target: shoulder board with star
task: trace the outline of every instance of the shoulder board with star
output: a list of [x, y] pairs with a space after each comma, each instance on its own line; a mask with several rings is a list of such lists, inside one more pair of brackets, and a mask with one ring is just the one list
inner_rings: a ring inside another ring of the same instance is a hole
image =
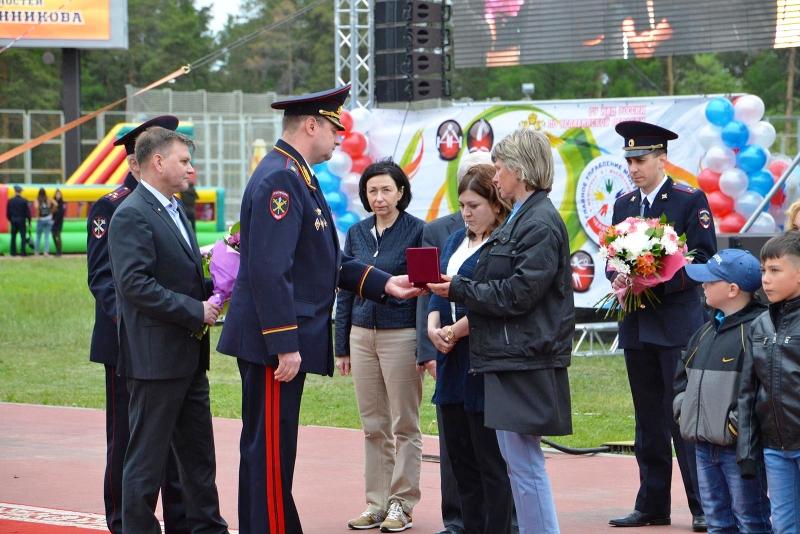
[[678, 182], [673, 182], [672, 187], [673, 190], [678, 191], [683, 193], [692, 194], [698, 189], [684, 183]]
[[113, 202], [117, 202], [125, 198], [132, 191], [127, 187], [123, 186], [118, 188], [111, 192], [105, 195], [104, 198], [108, 200]]

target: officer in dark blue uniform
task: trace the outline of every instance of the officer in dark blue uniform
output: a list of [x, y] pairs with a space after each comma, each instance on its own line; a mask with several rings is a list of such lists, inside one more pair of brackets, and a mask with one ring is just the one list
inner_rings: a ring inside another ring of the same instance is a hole
[[[119, 350], [116, 322], [117, 314], [115, 291], [108, 251], [108, 226], [115, 210], [138, 185], [138, 167], [135, 160], [134, 147], [137, 136], [151, 126], [159, 126], [172, 130], [177, 128], [179, 121], [175, 116], [166, 115], [154, 118], [140, 125], [115, 141], [114, 146], [124, 145], [130, 170], [126, 176], [123, 185], [95, 202], [90, 210], [87, 221], [87, 241], [88, 285], [95, 299], [95, 323], [91, 339], [90, 361], [105, 364], [107, 453], [104, 480], [104, 496], [107, 524], [110, 531], [116, 534], [122, 532], [122, 466], [129, 439], [128, 412], [129, 397], [124, 377], [117, 375], [117, 361]], [[170, 455], [162, 491], [165, 528], [168, 533], [188, 533], [177, 467], [174, 456]]]
[[21, 256], [27, 256], [27, 241], [30, 237], [26, 235], [26, 229], [31, 220], [30, 207], [27, 201], [22, 196], [22, 187], [18, 185], [14, 185], [15, 196], [7, 202], [6, 211], [7, 218], [10, 224], [10, 252], [11, 256], [17, 256], [16, 241], [17, 234], [19, 233], [21, 244]]
[[[700, 288], [681, 269], [672, 279], [653, 288], [660, 302], [654, 305], [646, 302], [644, 308], [629, 314], [619, 324], [619, 344], [624, 349], [627, 371], [634, 404], [636, 426], [635, 452], [640, 471], [640, 487], [633, 512], [626, 517], [610, 520], [611, 525], [622, 527], [670, 524], [670, 499], [672, 464], [671, 439], [674, 445], [696, 531], [705, 531], [705, 520], [698, 493], [694, 447], [682, 440], [678, 427], [672, 418], [673, 380], [681, 352], [691, 335], [704, 321]], [[636, 121], [618, 123], [616, 130], [625, 140], [625, 155], [631, 175], [637, 189], [616, 199], [611, 223], [616, 224], [630, 216], [660, 218], [663, 214], [679, 235], [686, 233], [688, 249], [694, 252], [694, 263], [705, 263], [717, 251], [714, 224], [705, 194], [698, 189], [676, 182], [665, 174], [664, 168], [667, 160], [667, 142], [678, 138], [675, 133], [655, 125]], [[608, 272], [614, 288], [623, 287], [629, 283], [627, 275]]]
[[406, 276], [394, 277], [342, 255], [333, 218], [310, 166], [328, 160], [340, 140], [342, 107], [351, 88], [347, 86], [272, 103], [272, 107], [284, 111], [282, 137], [256, 168], [247, 185], [242, 197], [240, 267], [217, 351], [237, 357], [242, 381], [243, 429], [240, 443], [239, 526], [241, 532], [301, 534], [302, 528], [291, 492], [296, 451], [300, 404], [306, 372], [332, 376], [333, 366], [331, 315], [337, 285], [372, 300], [382, 300], [387, 293], [400, 298], [416, 297], [420, 291], [412, 288]]

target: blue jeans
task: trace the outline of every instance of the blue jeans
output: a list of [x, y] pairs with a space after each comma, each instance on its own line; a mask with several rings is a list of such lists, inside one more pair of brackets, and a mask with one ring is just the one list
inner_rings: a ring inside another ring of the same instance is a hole
[[783, 450], [764, 448], [764, 455], [772, 509], [772, 515], [773, 533], [778, 534], [800, 534], [800, 450]]
[[736, 460], [736, 446], [726, 447], [700, 441], [695, 446], [698, 481], [702, 505], [708, 524], [708, 532], [713, 534], [762, 533], [767, 534], [771, 532], [769, 517], [770, 513], [770, 504], [767, 494], [767, 482], [763, 464], [759, 463], [756, 468], [756, 476], [752, 479], [742, 479]]
[[508, 431], [497, 430], [498, 445], [506, 463], [515, 505], [520, 534], [556, 534], [560, 533], [551, 487], [545, 467], [545, 459], [540, 446], [540, 436], [526, 435]]
[[[35, 245], [35, 253], [37, 254], [42, 253], [49, 254], [49, 250], [51, 231], [53, 224], [52, 216], [47, 218], [41, 218], [37, 219]], [[44, 235], [44, 246], [40, 249], [40, 244], [42, 239], [42, 235]]]

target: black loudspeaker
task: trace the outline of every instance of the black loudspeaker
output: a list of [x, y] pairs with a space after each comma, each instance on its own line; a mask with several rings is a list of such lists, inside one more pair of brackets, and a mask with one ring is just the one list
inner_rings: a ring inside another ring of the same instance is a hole
[[444, 6], [438, 3], [423, 1], [385, 1], [377, 0], [374, 5], [374, 23], [377, 25], [385, 24], [412, 23], [416, 24], [425, 23], [440, 24], [450, 19], [450, 11], [449, 6]]
[[444, 75], [450, 68], [450, 59], [446, 52], [450, 39], [449, 32], [444, 25], [450, 14], [449, 6], [444, 3], [409, 0], [389, 1], [377, 0], [374, 5], [374, 53], [375, 97], [378, 102], [400, 102], [449, 96], [449, 85]]
[[449, 81], [435, 78], [416, 78], [400, 77], [396, 78], [376, 79], [375, 95], [378, 102], [398, 102], [422, 100], [434, 98], [441, 98], [450, 96], [450, 90]]

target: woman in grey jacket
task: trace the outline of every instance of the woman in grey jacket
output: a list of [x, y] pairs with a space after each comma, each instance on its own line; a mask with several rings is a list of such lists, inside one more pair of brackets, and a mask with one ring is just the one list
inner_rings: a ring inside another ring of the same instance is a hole
[[468, 307], [471, 367], [484, 374], [485, 394], [485, 425], [496, 430], [501, 451], [507, 464], [521, 533], [550, 534], [560, 532], [555, 507], [540, 445], [541, 435], [568, 435], [572, 431], [568, 371], [574, 327], [574, 307], [569, 260], [569, 239], [564, 223], [548, 197], [554, 174], [550, 143], [544, 134], [530, 129], [519, 129], [500, 141], [493, 150], [496, 172], [494, 182], [501, 197], [515, 205], [506, 222], [492, 233], [484, 247], [472, 280], [455, 275], [447, 282], [428, 286], [434, 293]]

